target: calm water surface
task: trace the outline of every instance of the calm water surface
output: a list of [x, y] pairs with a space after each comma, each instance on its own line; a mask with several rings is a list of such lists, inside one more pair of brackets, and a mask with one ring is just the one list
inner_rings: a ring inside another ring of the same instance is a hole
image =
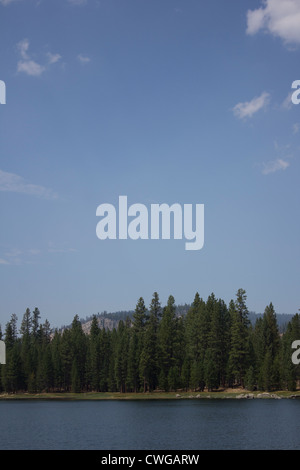
[[126, 401], [0, 401], [1, 434], [0, 449], [20, 450], [25, 449], [71, 449], [130, 450], [167, 450], [256, 449], [279, 450], [300, 449], [300, 400], [227, 400]]

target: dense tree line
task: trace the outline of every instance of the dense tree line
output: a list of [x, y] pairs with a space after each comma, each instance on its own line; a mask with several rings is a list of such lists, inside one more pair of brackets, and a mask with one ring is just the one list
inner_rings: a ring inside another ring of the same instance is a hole
[[7, 392], [26, 391], [30, 392], [55, 391], [69, 392], [96, 391], [143, 392], [157, 390], [212, 390], [227, 387], [243, 387], [249, 390], [264, 390], [269, 391], [279, 389], [295, 390], [300, 376], [300, 367], [292, 363], [292, 341], [300, 339], [300, 315], [295, 313], [283, 334], [279, 333], [275, 312], [272, 302], [266, 307], [263, 316], [257, 319], [255, 325], [250, 324], [245, 290], [239, 289], [234, 300], [227, 305], [222, 299], [217, 299], [213, 293], [204, 301], [197, 293], [186, 315], [182, 316], [176, 315], [175, 298], [170, 294], [166, 305], [162, 307], [157, 292], [154, 293], [148, 309], [143, 298], [139, 298], [132, 318], [119, 321], [117, 329], [107, 330], [99, 327], [97, 317], [93, 316], [89, 334], [84, 333], [78, 315], [74, 317], [70, 328], [52, 331], [48, 321], [40, 323], [40, 311], [36, 308], [31, 312], [28, 308], [24, 313], [19, 331], [17, 327], [17, 318], [14, 313], [2, 333], [0, 328], [0, 338], [5, 339], [7, 364], [1, 366], [0, 390]]

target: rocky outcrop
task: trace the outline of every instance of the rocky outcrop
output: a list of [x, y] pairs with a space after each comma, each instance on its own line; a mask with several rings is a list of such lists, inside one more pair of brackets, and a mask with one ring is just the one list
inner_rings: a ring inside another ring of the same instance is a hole
[[248, 394], [240, 394], [236, 396], [236, 399], [253, 399], [255, 398], [254, 394], [250, 393], [246, 393]]

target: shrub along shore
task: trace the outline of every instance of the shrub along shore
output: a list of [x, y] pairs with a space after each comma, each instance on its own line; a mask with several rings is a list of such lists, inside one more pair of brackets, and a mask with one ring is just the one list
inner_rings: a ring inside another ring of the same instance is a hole
[[274, 393], [256, 391], [250, 392], [243, 390], [221, 390], [223, 391], [203, 392], [164, 392], [160, 391], [156, 392], [138, 393], [100, 392], [74, 393], [60, 393], [4, 393], [0, 394], [0, 400], [64, 400], [68, 401], [75, 400], [169, 400], [192, 399], [196, 400], [203, 399], [285, 399], [300, 399], [300, 390], [293, 393], [285, 390]]

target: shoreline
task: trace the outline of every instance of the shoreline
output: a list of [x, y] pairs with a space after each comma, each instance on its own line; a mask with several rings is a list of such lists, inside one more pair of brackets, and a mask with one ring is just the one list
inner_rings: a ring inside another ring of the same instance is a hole
[[261, 391], [250, 392], [243, 390], [228, 390], [224, 391], [202, 392], [152, 392], [140, 393], [100, 392], [82, 392], [78, 393], [66, 392], [24, 393], [4, 393], [0, 394], [0, 400], [41, 400], [50, 401], [54, 400], [65, 401], [74, 401], [76, 400], [85, 401], [95, 400], [93, 401], [114, 400], [183, 400], [189, 400], [193, 399], [197, 400], [210, 399], [294, 399], [300, 399], [300, 391], [291, 392], [287, 391], [265, 392]]

